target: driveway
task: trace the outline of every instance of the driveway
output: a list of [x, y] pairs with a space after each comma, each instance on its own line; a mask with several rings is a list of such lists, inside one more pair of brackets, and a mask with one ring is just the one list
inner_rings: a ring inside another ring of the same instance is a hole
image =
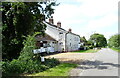
[[52, 55], [45, 56], [45, 58], [55, 58], [59, 60], [60, 62], [64, 62], [67, 63], [65, 62], [70, 63], [75, 63], [80, 64], [80, 62], [84, 61], [82, 60], [93, 59], [91, 58], [95, 57], [95, 53], [76, 53], [69, 52], [65, 53], [61, 53]]

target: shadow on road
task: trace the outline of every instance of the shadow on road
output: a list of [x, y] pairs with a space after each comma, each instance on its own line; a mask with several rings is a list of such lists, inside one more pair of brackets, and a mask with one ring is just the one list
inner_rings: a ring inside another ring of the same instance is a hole
[[108, 69], [108, 65], [109, 66], [120, 68], [120, 64], [107, 63], [103, 63], [102, 61], [95, 60], [95, 61], [84, 60], [86, 61], [81, 62], [79, 66], [76, 68], [85, 69], [83, 70], [90, 69], [100, 69], [100, 70], [104, 69]]
[[62, 62], [69, 63], [74, 63], [79, 64], [77, 68], [86, 70], [87, 69], [100, 69], [100, 70], [104, 69], [108, 69], [109, 66], [120, 68], [120, 64], [106, 63], [101, 62], [103, 61], [95, 60], [96, 61], [84, 60], [85, 61], [81, 60], [68, 60], [66, 61], [66, 60]]

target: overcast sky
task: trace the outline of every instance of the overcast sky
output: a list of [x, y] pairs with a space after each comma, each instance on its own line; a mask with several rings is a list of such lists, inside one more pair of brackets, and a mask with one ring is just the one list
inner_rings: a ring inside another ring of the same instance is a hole
[[55, 25], [58, 21], [60, 21], [62, 25], [62, 29], [63, 28], [67, 30], [70, 28], [72, 29], [72, 32], [77, 34], [81, 36], [85, 36], [88, 39], [90, 35], [96, 32], [97, 33], [103, 34], [108, 40], [112, 34], [113, 35], [117, 33], [118, 33], [118, 1], [120, 0], [57, 0], [57, 3], [60, 3], [60, 5], [54, 8], [56, 9], [54, 14], [53, 15]]

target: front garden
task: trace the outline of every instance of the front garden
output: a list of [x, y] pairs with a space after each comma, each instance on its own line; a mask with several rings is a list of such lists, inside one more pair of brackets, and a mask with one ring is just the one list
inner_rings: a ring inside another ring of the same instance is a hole
[[26, 40], [23, 42], [24, 46], [23, 50], [22, 50], [20, 55], [18, 59], [14, 59], [11, 61], [5, 60], [1, 62], [0, 63], [0, 64], [2, 68], [2, 75], [5, 76], [22, 76], [20, 75], [25, 76], [23, 75], [27, 76], [25, 75], [29, 76], [27, 75], [38, 76], [61, 76], [65, 75], [63, 76], [68, 76], [68, 74], [69, 70], [77, 66], [76, 64], [62, 63], [60, 63], [57, 59], [51, 58], [52, 59], [47, 58], [46, 60], [46, 57], [44, 62], [41, 62], [41, 55], [39, 54], [35, 54], [33, 53], [33, 49], [35, 49], [36, 48], [35, 43], [35, 38], [34, 38], [36, 34], [40, 34], [38, 32], [34, 34], [34, 35], [26, 37]]

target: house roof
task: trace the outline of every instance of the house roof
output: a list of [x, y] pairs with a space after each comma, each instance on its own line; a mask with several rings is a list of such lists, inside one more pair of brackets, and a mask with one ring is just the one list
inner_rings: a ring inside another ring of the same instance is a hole
[[58, 41], [47, 34], [46, 35], [46, 32], [44, 36], [38, 36], [36, 37], [37, 41]]
[[80, 35], [70, 32], [69, 33], [76, 35], [80, 37]]
[[67, 31], [66, 30], [62, 28], [57, 26], [45, 21], [45, 22], [51, 26], [58, 28], [67, 32], [78, 36], [81, 37], [79, 35], [71, 32]]
[[58, 28], [62, 30], [66, 31], [66, 30], [62, 28], [52, 24], [48, 22], [45, 22], [51, 26]]

